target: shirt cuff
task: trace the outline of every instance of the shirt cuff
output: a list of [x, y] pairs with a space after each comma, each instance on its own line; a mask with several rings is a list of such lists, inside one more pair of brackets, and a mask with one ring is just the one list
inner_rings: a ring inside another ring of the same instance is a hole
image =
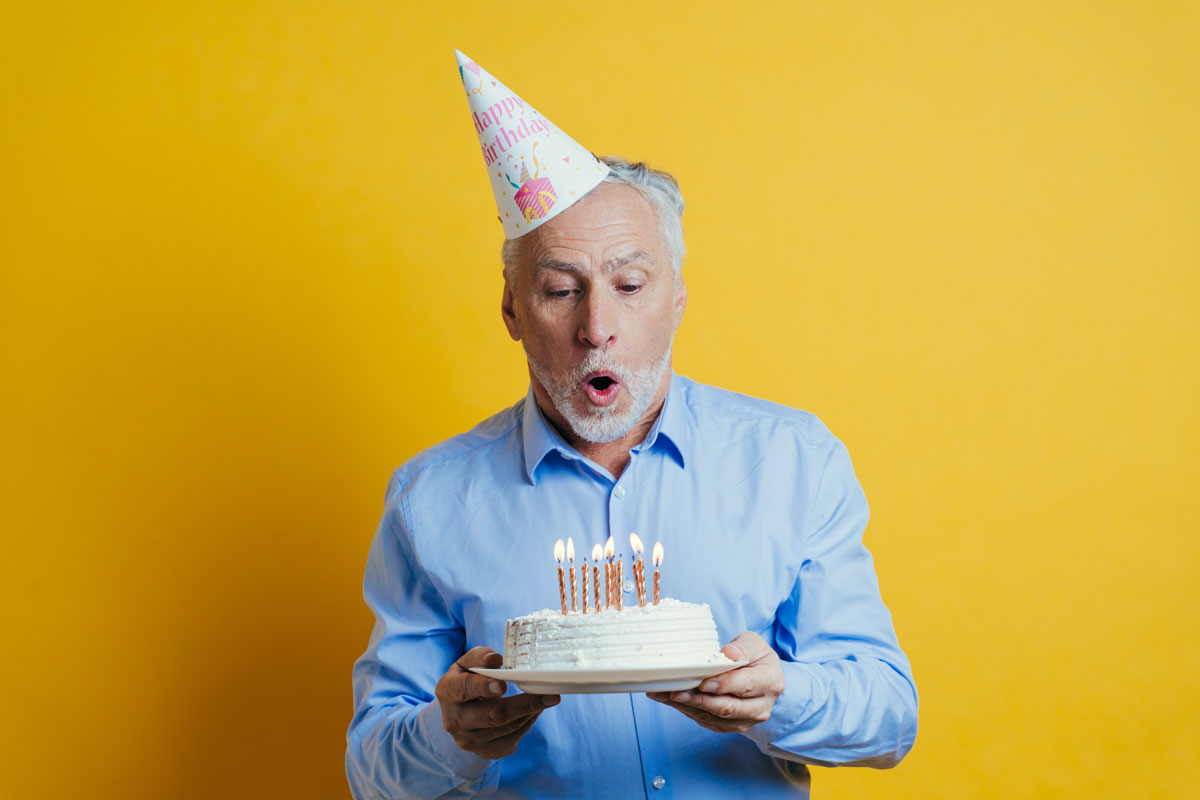
[[468, 781], [478, 778], [498, 762], [477, 755], [461, 749], [444, 727], [439, 700], [434, 699], [418, 712], [416, 719], [416, 726], [422, 739], [437, 756], [448, 770]]
[[785, 680], [785, 689], [776, 700], [768, 719], [749, 728], [744, 734], [758, 745], [762, 752], [770, 756], [790, 755], [771, 744], [775, 741], [783, 738], [797, 729], [811, 714], [811, 706], [816, 683], [806, 665], [793, 662], [781, 662]]

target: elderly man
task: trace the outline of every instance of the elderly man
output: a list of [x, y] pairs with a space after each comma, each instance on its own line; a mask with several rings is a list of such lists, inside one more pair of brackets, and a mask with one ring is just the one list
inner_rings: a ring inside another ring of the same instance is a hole
[[[510, 336], [524, 346], [531, 381], [527, 397], [466, 432], [421, 453], [395, 472], [387, 488], [385, 510], [368, 557], [363, 593], [377, 620], [368, 647], [354, 667], [356, 711], [348, 733], [347, 774], [356, 798], [449, 797], [725, 798], [738, 791], [756, 798], [808, 796], [808, 764], [892, 767], [909, 751], [915, 738], [917, 701], [908, 661], [899, 647], [862, 538], [868, 508], [843, 445], [811, 414], [696, 383], [673, 373], [670, 352], [688, 300], [681, 270], [683, 200], [671, 175], [609, 157], [599, 184], [535, 228], [505, 242], [502, 315]], [[469, 670], [499, 665], [506, 619], [554, 604], [549, 542], [572, 533], [579, 542], [622, 538], [635, 529], [663, 542], [669, 555], [665, 594], [710, 605], [729, 658], [749, 662], [687, 691], [649, 694], [528, 695]]]

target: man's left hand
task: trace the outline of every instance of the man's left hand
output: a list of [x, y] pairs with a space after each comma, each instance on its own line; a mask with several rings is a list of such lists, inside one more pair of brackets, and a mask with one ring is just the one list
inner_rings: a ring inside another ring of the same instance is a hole
[[746, 665], [706, 680], [696, 690], [646, 693], [649, 698], [676, 708], [705, 728], [719, 732], [744, 732], [754, 725], [769, 718], [776, 700], [784, 689], [785, 681], [779, 658], [771, 647], [758, 635], [752, 632], [744, 632], [723, 648], [722, 652], [733, 661], [749, 660]]

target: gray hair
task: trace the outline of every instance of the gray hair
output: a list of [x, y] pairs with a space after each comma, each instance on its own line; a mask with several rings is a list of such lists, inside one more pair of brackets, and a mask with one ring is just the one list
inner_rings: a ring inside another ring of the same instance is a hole
[[[652, 168], [643, 162], [630, 162], [618, 156], [607, 156], [599, 159], [611, 169], [601, 183], [607, 183], [632, 186], [647, 200], [655, 212], [661, 239], [669, 257], [674, 275], [678, 281], [686, 251], [683, 237], [682, 220], [684, 201], [676, 180], [670, 173]], [[520, 237], [513, 239], [505, 239], [501, 252], [505, 278], [509, 286], [515, 286], [516, 273], [525, 237]]]

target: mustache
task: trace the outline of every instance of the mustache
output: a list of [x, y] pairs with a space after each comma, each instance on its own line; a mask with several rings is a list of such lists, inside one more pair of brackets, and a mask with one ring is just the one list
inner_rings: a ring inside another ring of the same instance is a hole
[[617, 359], [606, 351], [593, 351], [589, 352], [582, 362], [570, 372], [570, 384], [575, 385], [582, 383], [589, 374], [600, 371], [608, 372], [615, 376], [618, 382], [626, 383], [626, 374], [624, 369]]

